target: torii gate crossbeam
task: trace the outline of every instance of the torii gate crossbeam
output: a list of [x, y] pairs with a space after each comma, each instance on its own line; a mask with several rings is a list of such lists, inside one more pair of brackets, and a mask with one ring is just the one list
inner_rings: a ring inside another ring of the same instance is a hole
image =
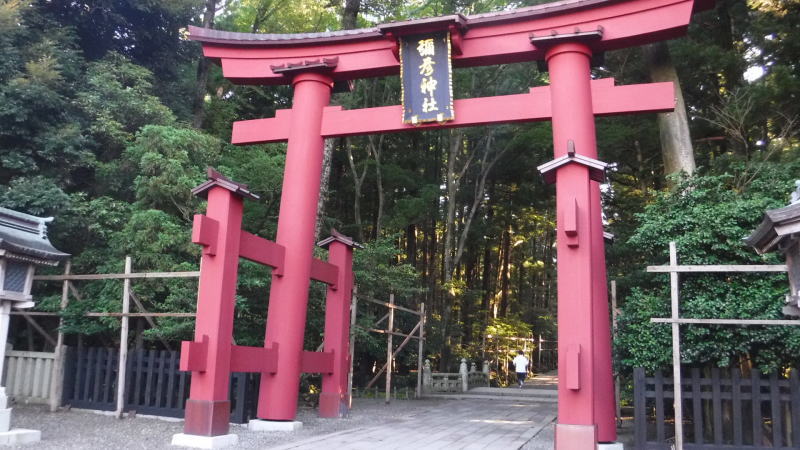
[[[258, 417], [270, 421], [290, 421], [295, 418], [312, 255], [313, 231], [319, 190], [323, 140], [329, 137], [515, 122], [552, 120], [555, 160], [540, 167], [547, 181], [556, 183], [558, 235], [559, 400], [555, 447], [560, 450], [588, 450], [616, 440], [606, 274], [599, 185], [606, 164], [596, 160], [595, 116], [671, 111], [674, 107], [675, 89], [669, 82], [617, 87], [611, 79], [591, 80], [591, 62], [602, 52], [677, 37], [685, 33], [693, 13], [713, 6], [713, 0], [566, 0], [519, 9], [469, 16], [456, 15], [392, 23], [364, 29], [290, 35], [235, 33], [190, 27], [190, 39], [202, 42], [204, 55], [220, 62], [224, 76], [235, 83], [268, 85], [291, 84], [294, 88], [292, 110], [279, 110], [274, 118], [234, 122], [232, 141], [236, 144], [288, 141], [287, 157], [276, 243], [286, 249], [285, 273], [272, 277], [265, 348], [278, 347], [275, 372], [262, 374]], [[452, 122], [413, 125], [403, 124], [400, 105], [347, 111], [328, 103], [335, 85], [361, 78], [399, 74], [398, 38], [431, 33], [449, 32], [453, 68], [544, 60], [549, 70], [551, 86], [536, 87], [524, 94], [456, 100]]]

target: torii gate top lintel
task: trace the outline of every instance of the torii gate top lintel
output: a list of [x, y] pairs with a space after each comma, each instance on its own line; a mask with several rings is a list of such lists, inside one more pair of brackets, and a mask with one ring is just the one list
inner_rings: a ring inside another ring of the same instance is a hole
[[684, 34], [693, 13], [713, 7], [714, 0], [566, 0], [507, 11], [500, 11], [469, 16], [453, 15], [388, 23], [369, 28], [314, 33], [264, 34], [230, 32], [189, 26], [189, 39], [201, 42], [205, 56], [220, 61], [224, 76], [235, 83], [268, 85], [289, 84], [292, 78], [274, 69], [300, 65], [313, 61], [322, 63], [326, 58], [339, 58], [329, 75], [335, 82], [377, 76], [397, 75], [399, 71], [397, 36], [447, 30], [451, 31], [453, 48], [452, 63], [455, 68], [541, 60], [545, 57], [546, 43], [536, 42], [536, 38], [602, 30], [602, 37], [591, 44], [592, 50], [598, 52], [634, 46], [676, 37]]

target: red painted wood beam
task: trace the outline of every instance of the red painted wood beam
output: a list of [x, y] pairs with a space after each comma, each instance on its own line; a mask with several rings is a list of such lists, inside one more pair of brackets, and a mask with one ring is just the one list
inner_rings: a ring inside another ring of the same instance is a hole
[[336, 289], [339, 273], [339, 268], [331, 263], [317, 259], [313, 259], [311, 266], [311, 279], [317, 281], [323, 282], [329, 285], [332, 289]]
[[193, 219], [192, 242], [203, 246], [203, 254], [211, 256], [216, 255], [217, 240], [219, 227], [219, 222], [204, 215], [200, 214], [196, 214]]
[[251, 261], [259, 263], [273, 268], [273, 273], [277, 275], [282, 275], [285, 255], [285, 248], [277, 243], [243, 231], [241, 235], [240, 248], [240, 256]]
[[[529, 122], [550, 120], [552, 114], [551, 109], [550, 86], [530, 88], [530, 93], [455, 100], [456, 119], [440, 125], [436, 123], [416, 125], [402, 123], [402, 109], [400, 105], [352, 110], [345, 110], [338, 106], [326, 107], [323, 114], [322, 133], [325, 138], [390, 132], [415, 131], [427, 128], [451, 128], [514, 122]], [[674, 90], [671, 82], [620, 86], [614, 86], [612, 77], [592, 81], [592, 101], [595, 116], [604, 116], [620, 114], [666, 112], [674, 109]], [[288, 139], [291, 110], [278, 110], [275, 118], [238, 121], [233, 123], [232, 144], [243, 145], [284, 141]]]
[[198, 372], [205, 372], [207, 364], [208, 344], [208, 337], [205, 335], [201, 341], [183, 341], [181, 344], [181, 348], [179, 364], [179, 370], [183, 371]]
[[304, 373], [317, 373], [328, 374], [333, 372], [333, 352], [321, 352], [303, 351], [301, 361], [301, 371]]
[[277, 372], [277, 361], [278, 349], [275, 343], [271, 348], [242, 346], [233, 345], [231, 348], [231, 372], [262, 373], [273, 373]]
[[[603, 28], [603, 38], [591, 46], [597, 52], [639, 45], [685, 35], [696, 0], [630, 0], [600, 4], [593, 8], [582, 8], [574, 11], [566, 10], [510, 21], [499, 22], [488, 17], [473, 16], [468, 18], [466, 31], [461, 38], [461, 55], [453, 55], [453, 67], [467, 67], [539, 60], [543, 59], [545, 49], [531, 45], [530, 35], [573, 33], [576, 28], [586, 31]], [[290, 79], [272, 71], [271, 66], [329, 57], [339, 57], [338, 65], [330, 75], [336, 81], [379, 76], [395, 75], [399, 73], [399, 62], [393, 53], [394, 43], [380, 35], [368, 40], [352, 42], [317, 42], [305, 43], [300, 39], [292, 46], [270, 47], [268, 42], [262, 47], [255, 45], [240, 46], [234, 40], [229, 43], [203, 43], [204, 56], [221, 60], [224, 76], [235, 83], [268, 85], [289, 84]]]

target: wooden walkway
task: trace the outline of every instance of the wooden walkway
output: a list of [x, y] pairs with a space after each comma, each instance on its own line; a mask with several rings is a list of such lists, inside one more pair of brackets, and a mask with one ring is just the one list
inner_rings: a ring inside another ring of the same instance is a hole
[[[488, 399], [474, 398], [444, 402], [439, 406], [403, 420], [380, 426], [354, 429], [323, 435], [271, 448], [276, 449], [378, 449], [382, 450], [411, 448], [423, 450], [432, 449], [519, 449], [555, 422], [557, 404], [553, 402], [532, 403], [529, 399], [516, 400], [513, 396], [503, 396], [499, 399]], [[509, 387], [507, 391], [518, 390]]]

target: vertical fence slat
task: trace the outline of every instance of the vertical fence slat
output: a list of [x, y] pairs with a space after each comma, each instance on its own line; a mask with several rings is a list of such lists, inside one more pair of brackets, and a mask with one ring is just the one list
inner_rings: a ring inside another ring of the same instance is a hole
[[148, 350], [148, 356], [146, 384], [144, 402], [143, 400], [142, 406], [151, 406], [153, 402], [151, 398], [151, 391], [155, 362], [155, 350]]
[[702, 389], [699, 368], [691, 368], [692, 398], [693, 411], [692, 416], [694, 431], [694, 443], [700, 445], [704, 443], [703, 426], [702, 403]]
[[75, 372], [75, 376], [74, 380], [72, 400], [79, 400], [82, 398], [81, 393], [82, 380], [84, 375], [84, 368], [85, 348], [79, 345], [76, 351], [77, 355], [77, 368]]
[[169, 374], [167, 382], [167, 389], [165, 407], [168, 408], [174, 408], [177, 403], [173, 397], [174, 391], [175, 376], [178, 370], [176, 359], [177, 351], [169, 351], [170, 355], [169, 362], [169, 368], [168, 372]]
[[780, 394], [780, 389], [777, 372], [772, 372], [769, 377], [770, 400], [771, 408], [772, 435], [773, 447], [779, 448], [782, 447], [782, 420]]
[[23, 395], [27, 397], [40, 397], [40, 392], [39, 392], [42, 381], [42, 377], [43, 359], [39, 358], [31, 358], [32, 367], [33, 365], [32, 383], [30, 391], [24, 392]]
[[19, 383], [18, 377], [19, 378], [17, 366], [21, 363], [21, 358], [15, 357], [9, 359], [8, 363], [8, 368], [4, 368], [6, 371], [6, 386], [8, 390], [9, 394], [13, 395], [17, 388], [17, 384]]
[[52, 383], [61, 383], [61, 387], [55, 393], [61, 396], [52, 400], [56, 410], [59, 406], [71, 404], [71, 400], [73, 396], [74, 379], [76, 375], [75, 367], [77, 362], [75, 358], [76, 354], [74, 347], [62, 346], [62, 359], [60, 362], [56, 361], [55, 364], [60, 364], [61, 381], [57, 376]]
[[54, 381], [52, 376], [54, 368], [54, 364], [55, 360], [53, 359], [47, 359], [45, 365], [45, 370], [44, 383], [45, 389], [43, 395], [48, 397], [50, 400], [50, 395], [52, 388], [53, 381]]
[[179, 388], [176, 407], [181, 409], [185, 409], [185, 400], [187, 380], [187, 372], [181, 371], [180, 374], [179, 384]]
[[156, 388], [156, 396], [154, 406], [158, 408], [162, 407], [163, 403], [162, 395], [164, 391], [163, 386], [165, 382], [166, 372], [165, 374], [166, 355], [167, 351], [159, 351], [159, 361], [158, 374]]
[[647, 419], [645, 415], [646, 389], [645, 373], [643, 368], [634, 368], [634, 417], [635, 439], [635, 444], [637, 449], [644, 448], [646, 439]]
[[760, 394], [761, 388], [760, 373], [757, 369], [751, 370], [751, 385], [752, 407], [753, 437], [753, 444], [757, 447], [761, 446], [763, 442], [762, 437], [762, 419]]
[[125, 383], [123, 395], [123, 408], [128, 409], [135, 406], [135, 400], [134, 402], [135, 394], [132, 385], [134, 378], [136, 359], [136, 352], [128, 356], [125, 362], [125, 367], [124, 380], [121, 381]]
[[85, 368], [85, 374], [84, 383], [83, 396], [82, 400], [91, 400], [90, 388], [92, 384], [92, 368], [95, 363], [96, 359], [96, 355], [97, 349], [93, 347], [88, 349], [87, 358]]
[[665, 432], [664, 407], [664, 380], [662, 372], [660, 370], [655, 373], [655, 396], [656, 418], [656, 437], [659, 442], [662, 442], [666, 440]]
[[235, 423], [245, 423], [245, 404], [246, 398], [247, 374], [243, 373], [233, 373], [231, 377], [233, 382], [235, 379], [235, 389], [231, 396], [235, 398], [234, 409], [231, 419]]
[[[117, 379], [117, 375], [118, 370], [115, 371], [114, 364], [117, 360], [118, 353], [113, 349], [108, 349], [105, 371], [105, 377], [103, 385], [103, 401], [107, 403], [113, 403], [115, 400], [115, 396], [113, 390], [114, 386], [116, 386], [115, 380]], [[113, 379], [111, 375], [115, 375]]]
[[21, 392], [24, 388], [24, 384], [26, 369], [26, 363], [25, 358], [18, 358], [18, 363], [16, 367], [15, 375], [16, 379], [15, 386], [12, 392]]
[[107, 349], [103, 348], [97, 348], [96, 358], [94, 364], [93, 386], [92, 399], [95, 403], [100, 401], [100, 392], [102, 376], [102, 370], [104, 366], [105, 360], [107, 353]]
[[734, 436], [733, 438], [734, 445], [743, 445], [743, 437], [742, 430], [743, 426], [742, 415], [741, 386], [741, 370], [735, 367], [731, 372], [731, 384], [733, 432]]
[[711, 368], [712, 380], [711, 379], [712, 388], [712, 400], [713, 422], [713, 429], [714, 443], [720, 446], [723, 442], [722, 423], [721, 386], [720, 372], [719, 368]]
[[136, 364], [134, 366], [134, 370], [136, 374], [135, 381], [134, 391], [135, 391], [133, 400], [131, 402], [134, 407], [144, 404], [141, 399], [141, 389], [142, 385], [141, 381], [144, 363], [144, 357], [145, 351], [140, 349], [141, 350], [137, 350], [136, 360]]

